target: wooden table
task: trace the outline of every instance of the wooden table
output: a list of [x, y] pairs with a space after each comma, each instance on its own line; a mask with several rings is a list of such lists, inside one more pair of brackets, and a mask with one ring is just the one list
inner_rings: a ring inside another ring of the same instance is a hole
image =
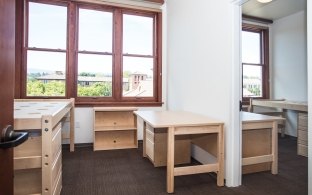
[[[174, 176], [194, 174], [210, 172], [217, 172], [217, 186], [224, 186], [224, 143], [223, 122], [217, 121], [201, 115], [188, 112], [180, 111], [135, 111], [134, 113], [143, 120], [143, 156], [146, 157], [146, 123], [154, 128], [166, 128], [168, 134], [167, 139], [168, 143], [167, 148], [167, 193], [174, 193]], [[186, 135], [213, 134], [217, 134], [217, 162], [209, 164], [192, 166], [174, 167], [175, 139], [175, 135]]]
[[[242, 162], [243, 166], [251, 165], [268, 162], [272, 162], [271, 165], [271, 174], [278, 174], [278, 131], [277, 126], [279, 121], [285, 119], [281, 117], [270, 116], [266, 115], [247, 112], [240, 112], [241, 116], [243, 135], [243, 142], [250, 137], [244, 137], [244, 131], [267, 129], [271, 129], [271, 139], [269, 143], [261, 142], [257, 144], [253, 142], [249, 145], [245, 145], [243, 148], [243, 154], [247, 152], [248, 153], [253, 153], [254, 156], [243, 157]], [[259, 155], [255, 154], [258, 153], [249, 150], [258, 150], [262, 147], [269, 146], [271, 145], [271, 152], [268, 154], [263, 155], [263, 154]], [[260, 133], [256, 139], [261, 140]]]
[[252, 111], [253, 107], [254, 106], [267, 107], [274, 108], [278, 108], [283, 109], [283, 113], [286, 110], [291, 110], [296, 111], [298, 112], [297, 123], [297, 137], [298, 141], [297, 146], [297, 151], [298, 155], [308, 156], [308, 150], [307, 152], [308, 144], [308, 139], [306, 135], [307, 135], [308, 131], [308, 106], [307, 102], [300, 101], [278, 100], [269, 100], [253, 99], [250, 106]]
[[253, 99], [252, 101], [252, 105], [250, 106], [259, 106], [264, 107], [279, 108], [289, 110], [293, 110], [297, 111], [308, 112], [308, 107], [307, 102], [298, 101], [280, 100], [269, 100]]

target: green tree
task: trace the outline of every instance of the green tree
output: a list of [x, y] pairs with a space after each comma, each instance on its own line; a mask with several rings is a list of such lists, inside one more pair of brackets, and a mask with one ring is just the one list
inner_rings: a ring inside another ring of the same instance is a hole
[[78, 76], [84, 76], [95, 77], [96, 75], [97, 74], [86, 72], [82, 72], [78, 74], [80, 75]]
[[65, 83], [61, 81], [51, 81], [47, 83], [44, 83], [38, 80], [32, 79], [28, 79], [27, 84], [27, 95], [30, 96], [64, 96], [65, 94]]
[[112, 87], [110, 83], [97, 82], [89, 86], [83, 86], [79, 84], [78, 85], [78, 96], [111, 96], [112, 94]]

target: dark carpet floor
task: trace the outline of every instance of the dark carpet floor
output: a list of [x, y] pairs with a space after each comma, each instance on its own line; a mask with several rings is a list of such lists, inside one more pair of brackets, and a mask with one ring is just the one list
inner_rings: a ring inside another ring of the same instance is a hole
[[[70, 153], [67, 148], [63, 148], [63, 182], [62, 195], [155, 195], [166, 194], [166, 170], [164, 167], [160, 168], [154, 168], [147, 158], [142, 158], [142, 144], [139, 144], [139, 149], [133, 149], [102, 151], [98, 151], [94, 152], [91, 146], [87, 147], [77, 147], [74, 152]], [[298, 156], [296, 153], [297, 143], [295, 138], [287, 136], [284, 138], [279, 138], [279, 175], [273, 175], [269, 172], [265, 172], [243, 175], [242, 186], [233, 188], [225, 187], [218, 187], [216, 184], [216, 178], [214, 174], [201, 174], [175, 177], [175, 194], [184, 195], [234, 195], [238, 194], [251, 195], [304, 195], [308, 194], [308, 161], [306, 157]]]

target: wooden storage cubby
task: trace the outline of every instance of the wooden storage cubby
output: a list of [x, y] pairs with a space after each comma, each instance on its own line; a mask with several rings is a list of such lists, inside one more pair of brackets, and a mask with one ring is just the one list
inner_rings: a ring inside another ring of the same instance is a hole
[[132, 112], [138, 109], [131, 107], [95, 107], [94, 110], [94, 151], [99, 150], [123, 149], [130, 148], [138, 148], [137, 139], [136, 116]]

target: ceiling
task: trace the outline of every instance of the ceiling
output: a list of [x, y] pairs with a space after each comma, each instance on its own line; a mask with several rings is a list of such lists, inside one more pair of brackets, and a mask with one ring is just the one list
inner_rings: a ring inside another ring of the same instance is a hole
[[308, 0], [273, 0], [272, 2], [268, 3], [260, 3], [256, 0], [250, 0], [243, 4], [242, 9], [243, 14], [256, 17], [273, 20], [273, 21], [281, 18], [295, 13], [304, 10], [306, 10], [306, 1]]

